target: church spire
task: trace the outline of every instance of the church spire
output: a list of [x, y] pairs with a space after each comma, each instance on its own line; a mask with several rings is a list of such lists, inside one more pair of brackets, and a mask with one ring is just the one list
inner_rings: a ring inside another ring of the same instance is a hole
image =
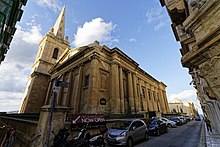
[[64, 29], [65, 25], [65, 6], [64, 6], [57, 20], [56, 21], [56, 22], [53, 28], [54, 35], [61, 39], [64, 39], [64, 33], [65, 27]]

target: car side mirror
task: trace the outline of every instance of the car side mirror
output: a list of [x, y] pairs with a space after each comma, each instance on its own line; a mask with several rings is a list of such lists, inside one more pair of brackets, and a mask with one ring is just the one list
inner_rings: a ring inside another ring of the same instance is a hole
[[134, 126], [133, 125], [132, 130], [135, 130], [137, 128]]

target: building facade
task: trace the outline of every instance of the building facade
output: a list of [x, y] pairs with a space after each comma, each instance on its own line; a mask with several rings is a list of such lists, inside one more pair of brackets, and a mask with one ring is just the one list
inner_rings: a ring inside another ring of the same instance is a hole
[[16, 30], [15, 26], [18, 20], [19, 22], [22, 16], [23, 12], [24, 11], [20, 8], [24, 5], [25, 6], [27, 2], [27, 0], [15, 0], [11, 1], [5, 0], [0, 0], [0, 64], [5, 59], [5, 55], [9, 49], [10, 45], [11, 42], [16, 31]]
[[38, 53], [34, 64], [32, 67], [32, 74], [30, 75], [28, 84], [20, 111], [22, 113], [36, 113], [40, 112], [42, 106], [50, 106], [55, 80], [58, 76], [60, 81], [69, 85], [66, 87], [60, 86], [58, 89], [55, 104], [57, 106], [63, 106], [67, 108], [69, 113], [77, 114], [81, 113], [122, 114], [140, 114], [155, 113], [155, 115], [161, 115], [161, 113], [167, 113], [169, 110], [166, 94], [166, 85], [163, 83], [158, 81], [139, 67], [139, 64], [129, 57], [118, 48], [111, 49], [106, 46], [100, 46], [96, 40], [93, 44], [73, 49], [70, 49], [67, 36], [64, 40], [65, 6], [61, 12], [54, 26], [45, 36], [40, 43]]
[[175, 114], [175, 113], [187, 115], [192, 117], [193, 118], [198, 115], [198, 113], [194, 106], [194, 103], [186, 102], [182, 102], [180, 99], [176, 98], [171, 102], [170, 101], [169, 106], [171, 113]]
[[220, 83], [220, 43], [220, 12], [219, 10], [220, 6], [220, 2], [217, 0], [160, 0], [162, 6], [166, 6], [167, 10], [172, 22], [172, 28], [177, 41], [181, 42], [181, 47], [180, 51], [182, 55], [181, 61], [183, 66], [189, 69], [189, 73], [192, 77], [194, 86], [197, 90], [198, 100], [199, 98], [205, 116], [211, 120], [212, 124], [216, 131], [220, 134], [220, 124], [219, 126], [220, 118], [220, 89], [219, 91]]

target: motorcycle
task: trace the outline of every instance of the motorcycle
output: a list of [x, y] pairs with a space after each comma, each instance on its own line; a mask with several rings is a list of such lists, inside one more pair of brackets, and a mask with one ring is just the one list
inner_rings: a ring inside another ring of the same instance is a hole
[[[91, 135], [87, 133], [87, 137], [89, 138], [89, 143], [90, 147], [105, 147], [105, 140], [104, 135], [108, 130], [108, 129], [105, 125], [103, 126], [98, 127], [100, 128], [100, 133], [97, 134], [92, 136]], [[89, 136], [91, 137], [88, 137]]]
[[106, 126], [100, 126], [100, 133], [96, 134], [91, 136], [89, 132], [85, 135], [85, 133], [87, 129], [87, 125], [86, 125], [82, 127], [82, 128], [78, 134], [75, 138], [69, 141], [67, 141], [67, 137], [71, 134], [68, 131], [68, 129], [64, 129], [66, 128], [60, 130], [57, 135], [55, 135], [54, 141], [52, 147], [105, 147], [104, 135], [107, 131], [108, 130]]

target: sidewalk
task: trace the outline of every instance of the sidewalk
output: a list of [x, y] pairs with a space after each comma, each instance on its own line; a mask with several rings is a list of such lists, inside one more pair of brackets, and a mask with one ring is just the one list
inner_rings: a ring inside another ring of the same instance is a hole
[[203, 129], [204, 128], [206, 143], [206, 147], [220, 147], [220, 135], [218, 134], [217, 133], [213, 128], [213, 132], [207, 132], [207, 127], [206, 129], [205, 121], [203, 127], [204, 125]]

